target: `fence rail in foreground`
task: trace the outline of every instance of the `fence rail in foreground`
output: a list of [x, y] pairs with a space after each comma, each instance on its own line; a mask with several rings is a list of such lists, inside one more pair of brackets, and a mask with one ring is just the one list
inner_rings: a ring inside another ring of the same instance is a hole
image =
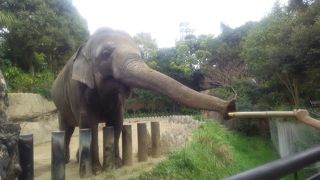
[[[320, 160], [320, 145], [315, 147], [311, 148], [299, 153], [277, 160], [271, 162], [253, 169], [249, 170], [233, 176], [225, 179], [229, 180], [263, 180], [278, 179], [285, 176], [295, 172], [300, 169], [311, 164], [316, 162]], [[312, 180], [319, 179], [320, 175], [319, 173], [316, 174], [308, 178], [308, 180]]]

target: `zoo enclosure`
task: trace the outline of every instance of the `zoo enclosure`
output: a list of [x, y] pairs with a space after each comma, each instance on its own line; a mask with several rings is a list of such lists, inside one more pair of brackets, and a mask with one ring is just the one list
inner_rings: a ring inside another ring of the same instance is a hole
[[[63, 131], [52, 132], [51, 151], [51, 179], [56, 180], [65, 179], [65, 149], [66, 149], [64, 140], [65, 132]], [[30, 180], [34, 179], [33, 141], [33, 134], [28, 134], [26, 135], [21, 135], [19, 139], [20, 165], [21, 163], [22, 171], [18, 179], [21, 180]], [[79, 177], [89, 177], [92, 173], [91, 169], [92, 165], [91, 154], [91, 129], [79, 129]], [[114, 134], [114, 127], [103, 127], [103, 168], [106, 170], [115, 168]], [[122, 132], [122, 161], [123, 165], [128, 166], [132, 165], [133, 152], [132, 151], [132, 129], [131, 125], [124, 125]], [[146, 123], [137, 123], [138, 142], [138, 162], [148, 161], [148, 134], [146, 126]], [[160, 126], [159, 122], [153, 121], [151, 123], [151, 153], [152, 157], [156, 158], [160, 156]]]

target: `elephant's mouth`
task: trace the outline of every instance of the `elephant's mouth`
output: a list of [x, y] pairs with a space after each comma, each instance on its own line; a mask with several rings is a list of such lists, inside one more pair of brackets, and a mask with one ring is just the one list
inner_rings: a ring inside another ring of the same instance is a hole
[[227, 115], [227, 112], [235, 110], [235, 100], [225, 101], [216, 97], [200, 93], [187, 87], [173, 79], [159, 72], [148, 67], [140, 58], [136, 60], [134, 56], [133, 58], [129, 58], [119, 78], [123, 82], [128, 85], [134, 87], [148, 89], [158, 92], [169, 97], [179, 103], [193, 108], [207, 110], [217, 111], [223, 114], [226, 119]]

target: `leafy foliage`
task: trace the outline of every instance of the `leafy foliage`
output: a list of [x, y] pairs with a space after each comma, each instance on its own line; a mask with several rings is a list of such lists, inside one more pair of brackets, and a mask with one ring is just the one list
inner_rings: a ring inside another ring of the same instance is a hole
[[150, 33], [139, 33], [134, 36], [134, 39], [140, 48], [142, 52], [144, 60], [154, 60], [156, 56], [157, 50], [158, 49], [157, 46], [156, 40], [152, 38]]
[[[282, 7], [276, 3], [273, 12], [258, 23], [249, 22], [240, 27], [233, 29], [222, 23], [221, 28], [222, 33], [218, 36], [206, 35], [195, 36], [191, 32], [175, 43], [176, 47], [170, 48], [158, 49], [156, 42], [149, 33], [139, 33], [134, 38], [141, 49], [148, 65], [165, 74], [192, 88], [197, 89], [204, 76], [211, 83], [226, 86], [213, 91], [221, 97], [233, 95], [228, 86], [232, 86], [238, 94], [238, 110], [257, 110], [276, 109], [281, 106], [290, 108], [306, 106], [309, 99], [320, 99], [320, 93], [318, 80], [320, 76], [318, 72], [320, 65], [319, 61], [320, 55], [320, 0], [305, 1], [297, 0], [290, 0], [288, 7]], [[60, 70], [65, 61], [88, 36], [86, 23], [73, 6], [70, 0], [29, 0], [25, 1], [11, 0], [0, 0], [0, 57], [2, 70], [8, 74], [10, 91], [49, 91], [41, 88], [50, 86], [42, 83], [42, 79], [51, 79], [51, 72], [55, 73]], [[143, 102], [147, 108], [142, 109], [142, 112], [157, 112], [158, 104], [163, 104], [162, 112], [191, 111], [158, 94], [142, 90], [136, 90], [130, 102]], [[34, 75], [25, 74], [29, 71]], [[40, 89], [36, 90], [38, 82]]]
[[162, 162], [154, 168], [151, 172], [147, 172], [139, 176], [137, 179], [222, 179], [237, 173], [257, 166], [258, 165], [265, 163], [276, 158], [276, 154], [271, 145], [270, 141], [262, 138], [245, 136], [228, 131], [218, 123], [207, 123], [202, 125], [193, 133], [193, 137], [191, 142], [187, 144], [185, 148], [168, 154], [168, 160]]
[[246, 61], [249, 70], [259, 83], [271, 92], [283, 92], [277, 95], [278, 103], [294, 104], [295, 107], [299, 107], [303, 103], [299, 102], [301, 98], [306, 99], [317, 96], [319, 87], [315, 81], [320, 78], [318, 73], [314, 73], [319, 69], [320, 47], [319, 41], [320, 33], [319, 21], [320, 13], [320, 1], [316, 1], [305, 9], [297, 10], [299, 11], [288, 12], [276, 6], [272, 14], [260, 22], [258, 26], [249, 34], [244, 44], [243, 56]]
[[31, 92], [40, 94], [48, 98], [50, 97], [50, 89], [52, 84], [54, 80], [54, 75], [52, 72], [48, 71], [44, 71], [35, 73], [34, 75], [27, 73], [23, 72], [19, 67], [9, 65], [3, 72], [3, 74], [7, 82], [8, 86], [7, 90], [10, 92]]
[[211, 79], [219, 82], [224, 85], [230, 85], [233, 80], [236, 79], [242, 78], [247, 76], [247, 73], [245, 69], [245, 64], [243, 60], [240, 55], [242, 50], [241, 43], [246, 37], [248, 33], [252, 28], [255, 24], [250, 22], [238, 28], [233, 29], [221, 23], [222, 34], [217, 37], [213, 39], [209, 39], [207, 43], [207, 48], [211, 55], [211, 56], [207, 57], [208, 60], [206, 61], [202, 71]]
[[88, 33], [86, 23], [81, 17], [73, 6], [71, 1], [65, 0], [29, 0], [25, 1], [11, 0], [2, 0], [0, 3], [0, 9], [5, 10], [1, 13], [6, 15], [12, 19], [9, 24], [8, 21], [0, 26], [0, 35], [4, 40], [6, 47], [4, 54], [5, 58], [10, 60], [14, 65], [16, 65], [23, 70], [31, 72], [41, 70], [37, 68], [41, 63], [38, 62], [37, 55], [41, 54], [46, 58], [43, 58], [52, 70], [57, 70], [63, 65], [67, 57], [88, 37]]
[[141, 117], [148, 116], [157, 116], [161, 115], [178, 114], [196, 114], [200, 113], [196, 110], [178, 104], [173, 101], [167, 97], [155, 92], [149, 90], [139, 89], [134, 89], [133, 93], [132, 93], [131, 97], [126, 103], [126, 117], [137, 116]]
[[75, 50], [88, 36], [88, 32], [86, 23], [69, 0], [28, 0], [24, 1], [12, 0], [0, 0], [0, 64], [7, 82], [9, 92], [28, 92], [39, 93], [49, 98], [49, 90], [53, 81], [55, 76], [54, 72], [59, 71], [67, 59]]

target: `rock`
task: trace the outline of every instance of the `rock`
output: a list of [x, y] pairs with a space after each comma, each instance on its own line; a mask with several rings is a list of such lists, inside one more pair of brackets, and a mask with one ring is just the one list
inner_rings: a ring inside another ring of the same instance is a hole
[[10, 106], [9, 107], [6, 111], [7, 116], [9, 120], [10, 121], [14, 122], [23, 121], [30, 121], [30, 120], [46, 114], [50, 114], [54, 112], [56, 112], [56, 108], [53, 102], [49, 101], [38, 94], [26, 93], [9, 93], [8, 96]]
[[0, 177], [3, 179], [15, 179], [21, 172], [21, 168], [19, 163], [18, 148], [18, 143], [20, 131], [20, 127], [18, 124], [14, 124], [3, 120], [1, 121], [0, 122], [0, 169], [4, 169], [5, 171], [0, 172]]
[[6, 84], [1, 72], [0, 70], [0, 179], [8, 179], [6, 180], [16, 179], [21, 172], [21, 168], [19, 162], [18, 143], [20, 131], [20, 125], [12, 123], [7, 121], [7, 117], [5, 111], [8, 106], [8, 97], [6, 91]]
[[7, 108], [6, 113], [8, 118], [10, 122], [16, 122], [20, 124], [21, 128], [21, 134], [33, 134], [33, 139], [34, 145], [50, 141], [51, 139], [50, 133], [59, 129], [58, 126], [58, 120], [56, 108], [53, 102], [46, 99], [39, 94], [27, 93], [8, 93], [9, 103], [11, 105]]
[[[52, 131], [56, 131], [59, 129], [58, 124], [58, 117], [57, 113], [55, 113], [51, 114], [41, 115], [36, 118], [34, 118], [32, 122], [20, 121], [19, 123], [21, 127], [21, 134], [33, 134], [33, 141], [34, 145], [35, 145], [51, 141], [51, 133]], [[74, 131], [74, 135], [78, 135], [78, 131]]]
[[[58, 126], [58, 117], [55, 105], [50, 101], [44, 98], [37, 94], [27, 93], [10, 93], [7, 97], [7, 101], [11, 105], [6, 109], [6, 113], [2, 113], [5, 115], [7, 112], [7, 116], [10, 122], [15, 122], [20, 124], [21, 128], [21, 134], [33, 134], [33, 138], [34, 145], [50, 141], [51, 139], [50, 133], [59, 129]], [[5, 103], [0, 99], [0, 105]], [[77, 136], [78, 131], [74, 132]], [[1, 112], [0, 115], [1, 118]]]

